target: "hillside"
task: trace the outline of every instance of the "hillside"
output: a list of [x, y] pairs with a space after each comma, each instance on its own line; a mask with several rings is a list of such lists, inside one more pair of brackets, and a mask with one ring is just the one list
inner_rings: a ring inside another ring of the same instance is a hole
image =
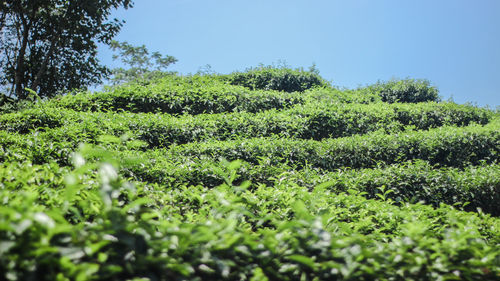
[[500, 280], [500, 112], [487, 109], [439, 101], [437, 90], [425, 81], [411, 79], [381, 83], [353, 90], [334, 88], [316, 73], [287, 69], [260, 68], [227, 75], [167, 76], [161, 79], [116, 86], [97, 93], [84, 92], [2, 107], [0, 118], [0, 258], [0, 280]]

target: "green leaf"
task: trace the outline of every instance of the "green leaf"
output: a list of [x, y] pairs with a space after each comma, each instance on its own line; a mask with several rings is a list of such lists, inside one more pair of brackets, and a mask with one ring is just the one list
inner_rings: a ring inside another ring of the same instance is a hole
[[313, 259], [312, 258], [301, 255], [290, 255], [286, 257], [289, 260], [297, 262], [307, 266], [312, 269], [314, 270], [316, 269], [316, 265]]

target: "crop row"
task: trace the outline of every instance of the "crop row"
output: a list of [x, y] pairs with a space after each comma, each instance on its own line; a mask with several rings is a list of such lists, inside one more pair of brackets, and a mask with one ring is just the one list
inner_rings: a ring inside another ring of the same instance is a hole
[[225, 83], [209, 81], [200, 77], [178, 77], [174, 79], [164, 79], [154, 84], [131, 84], [113, 87], [101, 92], [93, 93], [85, 92], [68, 95], [52, 99], [46, 102], [47, 107], [59, 107], [72, 109], [78, 111], [119, 111], [142, 112], [159, 112], [173, 114], [190, 114], [213, 113], [241, 111], [257, 112], [270, 109], [283, 109], [299, 103], [303, 103], [303, 99], [297, 94], [273, 91], [253, 91], [241, 86], [235, 86]]
[[[373, 180], [383, 180], [380, 175], [395, 175], [400, 179], [411, 176], [423, 178], [413, 172], [419, 169], [424, 169], [423, 174], [433, 176], [426, 181], [436, 183], [440, 180], [448, 181], [447, 185], [455, 183], [474, 185], [466, 182], [474, 175], [480, 175], [480, 180], [475, 179], [475, 183], [486, 182], [485, 177], [498, 171], [498, 167], [488, 167], [470, 168], [463, 172], [453, 169], [434, 171], [425, 163], [405, 164], [413, 171], [402, 171], [403, 166], [393, 166], [388, 169], [371, 171], [363, 178], [362, 173], [368, 171], [357, 171], [346, 174], [327, 175], [331, 181], [314, 187], [313, 189], [297, 185], [295, 179], [285, 175], [270, 186], [258, 185], [251, 187], [240, 181], [240, 185], [225, 191], [231, 191], [230, 196], [238, 195], [247, 198], [238, 202], [247, 204], [253, 208], [252, 212], [264, 217], [268, 211], [285, 220], [294, 216], [289, 204], [295, 199], [304, 200], [313, 213], [321, 213], [322, 209], [328, 206], [354, 223], [364, 218], [358, 213], [344, 213], [336, 208], [353, 208], [353, 206], [345, 205], [334, 208], [330, 204], [335, 201], [337, 196], [342, 196], [343, 189], [356, 186], [354, 182], [369, 182]], [[100, 167], [99, 172], [85, 175], [81, 173], [82, 169], [78, 168], [76, 174], [69, 169], [57, 167], [54, 163], [41, 165], [21, 164], [7, 164], [0, 165], [1, 190], [10, 192], [3, 203], [9, 204], [18, 197], [22, 197], [27, 193], [32, 192], [36, 194], [32, 199], [35, 205], [64, 210], [66, 219], [73, 210], [68, 209], [68, 205], [64, 206], [66, 200], [70, 200], [69, 204], [92, 204], [94, 208], [81, 211], [80, 215], [96, 215], [103, 203], [100, 196], [92, 193], [100, 188], [97, 184], [103, 181], [104, 176], [99, 173], [110, 173], [100, 165], [94, 167]], [[132, 187], [128, 185], [117, 190], [112, 197], [120, 200], [122, 205], [130, 204], [130, 195], [145, 196], [151, 199], [149, 206], [153, 208], [160, 208], [172, 215], [171, 219], [205, 220], [211, 209], [220, 204], [227, 204], [223, 200], [231, 200], [231, 197], [222, 197], [216, 194], [227, 185], [234, 185], [236, 177], [232, 172], [241, 169], [240, 164], [231, 163], [229, 164], [219, 163], [212, 166], [214, 173], [226, 178], [226, 182], [214, 189], [201, 186], [179, 186], [175, 188], [169, 188], [162, 184], [148, 184], [136, 182], [138, 190], [130, 193]], [[485, 216], [485, 224], [480, 232], [496, 243], [500, 243], [500, 237], [492, 228], [487, 226], [488, 220]], [[400, 234], [398, 228], [385, 228], [386, 221], [381, 220], [365, 235], [382, 226], [385, 230], [381, 234]], [[369, 203], [373, 205], [387, 205], [394, 209], [396, 207], [388, 196], [385, 202]], [[398, 204], [403, 209], [411, 209], [421, 204]], [[347, 189], [348, 193], [363, 195], [362, 189]], [[201, 217], [181, 216], [199, 211]], [[120, 180], [112, 185], [125, 183]], [[492, 186], [495, 179], [489, 179]], [[321, 202], [307, 202], [313, 199]], [[340, 185], [342, 189], [332, 188]], [[344, 218], [336, 217], [340, 222]], [[256, 206], [255, 201], [261, 201]], [[320, 207], [314, 205], [320, 203]], [[437, 208], [443, 205], [437, 204]], [[296, 197], [297, 192], [300, 196]]]
[[[30, 173], [19, 174], [17, 179], [23, 187], [19, 193], [0, 188], [3, 204], [0, 208], [2, 251], [0, 258], [1, 279], [40, 280], [79, 279], [90, 274], [97, 279], [124, 280], [135, 278], [147, 278], [155, 280], [238, 280], [244, 277], [264, 280], [335, 279], [372, 280], [376, 279], [423, 280], [460, 278], [470, 280], [497, 280], [500, 275], [499, 246], [500, 220], [486, 215], [462, 212], [444, 205], [437, 208], [416, 204], [393, 205], [387, 202], [368, 200], [358, 195], [332, 194], [325, 185], [312, 190], [291, 184], [284, 184], [271, 187], [261, 186], [249, 192], [245, 186], [224, 185], [214, 189], [207, 189], [200, 186], [165, 190], [160, 186], [140, 184], [135, 188], [116, 176], [116, 170], [110, 164], [86, 162], [83, 158], [77, 161], [75, 170], [59, 175], [66, 180], [53, 188], [51, 201], [39, 202], [40, 194], [46, 191], [29, 180]], [[79, 213], [83, 217], [87, 212], [94, 215], [82, 220], [69, 219]], [[95, 181], [82, 180], [86, 174], [95, 175]], [[50, 167], [37, 173], [43, 176], [50, 175]], [[227, 169], [229, 174], [237, 167], [230, 163]]]
[[[223, 141], [197, 142], [180, 145], [173, 145], [168, 149], [162, 149], [151, 152], [151, 158], [165, 157], [175, 159], [186, 156], [196, 158], [225, 158], [229, 160], [242, 160], [256, 164], [263, 158], [273, 159], [273, 164], [286, 162], [302, 167], [308, 164], [318, 168], [331, 171], [344, 167], [358, 168], [373, 167], [380, 163], [389, 164], [415, 159], [421, 159], [443, 166], [463, 167], [471, 164], [475, 165], [483, 161], [490, 163], [498, 161], [498, 155], [500, 148], [500, 133], [496, 128], [498, 120], [484, 126], [472, 125], [460, 128], [452, 127], [443, 127], [422, 131], [408, 131], [390, 135], [380, 132], [335, 139], [325, 139], [320, 141], [285, 138], [258, 138]], [[84, 124], [80, 127], [63, 127], [53, 130], [26, 135], [0, 131], [0, 160], [25, 159], [41, 163], [52, 159], [59, 160], [64, 159], [68, 152], [77, 147], [79, 142], [92, 141], [99, 144], [105, 136], [96, 137], [102, 133], [98, 127], [85, 128]], [[133, 148], [143, 147], [143, 143], [131, 141]], [[117, 149], [130, 149], [125, 146]]]
[[[262, 160], [259, 164], [253, 165], [246, 163], [242, 164], [233, 180], [238, 183], [249, 181], [255, 186], [261, 185], [294, 184], [306, 187], [311, 190], [320, 185], [325, 185], [334, 192], [346, 192], [350, 190], [361, 192], [369, 198], [391, 200], [398, 203], [407, 202], [422, 202], [436, 207], [443, 203], [457, 206], [469, 211], [477, 211], [479, 207], [484, 212], [489, 213], [495, 216], [500, 216], [500, 207], [497, 203], [500, 199], [500, 180], [497, 176], [500, 172], [500, 166], [496, 164], [466, 167], [462, 169], [446, 167], [438, 169], [424, 161], [419, 160], [370, 169], [360, 169], [356, 170], [344, 169], [332, 172], [327, 172], [309, 167], [298, 169], [286, 164], [270, 165], [271, 159], [267, 158]], [[160, 158], [149, 160], [150, 154], [140, 155], [140, 161], [126, 167], [127, 175], [135, 180], [161, 184], [173, 189], [182, 186], [199, 185], [207, 187], [215, 187], [227, 182], [228, 178], [225, 170], [221, 168], [221, 162], [210, 160], [195, 161], [191, 159], [183, 158], [172, 161]]]
[[500, 115], [492, 111], [449, 103], [421, 103], [437, 99], [437, 90], [424, 80], [391, 81], [351, 91], [343, 91], [333, 88], [313, 71], [260, 68], [243, 73], [183, 77], [175, 75], [113, 87], [96, 94], [72, 94], [45, 101], [24, 102], [0, 107], [0, 280], [500, 280], [500, 130]]
[[[234, 79], [226, 77], [198, 76], [177, 76], [171, 75], [151, 83], [145, 81], [112, 87], [96, 93], [84, 92], [75, 93], [57, 97], [45, 102], [46, 106], [72, 109], [78, 111], [102, 111], [159, 112], [177, 115], [182, 114], [216, 113], [240, 111], [257, 112], [273, 109], [285, 109], [297, 104], [312, 103], [370, 103], [382, 100], [378, 92], [369, 90], [339, 90], [326, 85], [322, 82], [314, 87], [298, 84], [291, 87], [304, 87], [302, 92], [293, 92], [270, 90], [265, 87], [253, 87], [249, 88], [237, 85], [231, 85]], [[280, 85], [270, 87], [280, 89]], [[237, 75], [231, 76], [236, 79]]]
[[[461, 128], [451, 127], [442, 127], [425, 131], [411, 131], [390, 135], [379, 132], [336, 139], [325, 139], [321, 141], [269, 138], [260, 138], [240, 140], [203, 142], [174, 146], [167, 150], [163, 150], [163, 156], [171, 159], [175, 159], [181, 156], [187, 156], [195, 158], [224, 158], [230, 160], [242, 160], [252, 163], [258, 163], [260, 158], [272, 158], [273, 164], [286, 162], [302, 167], [307, 165], [331, 171], [344, 167], [358, 168], [371, 167], [375, 166], [379, 163], [390, 164], [415, 159], [421, 159], [443, 166], [461, 167], [485, 161], [489, 163], [497, 161], [500, 148], [500, 134], [494, 123], [485, 126], [473, 125]], [[161, 151], [152, 153], [152, 158], [162, 157]]]
[[76, 112], [71, 110], [47, 108], [43, 107], [0, 116], [0, 129], [23, 134], [36, 130], [45, 130], [64, 126], [68, 126], [88, 130], [92, 127], [103, 134], [120, 135], [127, 133], [148, 143], [150, 147], [167, 147], [171, 144], [182, 144], [190, 142], [210, 140], [223, 140], [243, 138], [266, 137], [276, 135], [287, 137], [320, 140], [324, 138], [337, 138], [381, 130], [391, 133], [403, 131], [407, 126], [417, 130], [424, 130], [446, 125], [453, 126], [466, 126], [472, 123], [487, 124], [494, 115], [491, 111], [448, 103], [423, 103], [411, 106], [406, 104], [392, 104], [382, 108], [377, 104], [322, 105], [316, 104], [305, 105], [282, 111], [267, 111], [254, 114], [245, 112], [215, 114], [189, 115], [178, 117], [163, 114], [83, 112]]
[[[298, 184], [311, 188], [320, 183], [333, 181], [332, 188], [338, 191], [357, 189], [374, 198], [390, 190], [387, 198], [397, 201], [424, 201], [435, 206], [441, 203], [456, 204], [469, 202], [468, 210], [475, 210], [478, 206], [486, 212], [498, 215], [500, 211], [495, 205], [498, 200], [498, 166], [487, 167], [487, 163], [498, 163], [499, 133], [493, 126], [471, 126], [463, 128], [443, 128], [422, 132], [407, 132], [403, 134], [390, 136], [377, 133], [365, 136], [318, 141], [299, 141], [291, 139], [258, 139], [218, 142], [195, 143], [164, 149], [141, 152], [144, 143], [133, 141], [123, 141], [118, 138], [109, 136], [98, 137], [98, 145], [120, 152], [116, 159], [139, 158], [135, 163], [124, 165], [128, 175], [140, 181], [160, 183], [172, 187], [187, 184], [201, 184], [208, 187], [218, 186], [225, 179], [213, 169], [220, 158], [244, 160], [250, 162], [240, 173], [240, 180], [250, 180], [257, 184], [273, 184], [273, 179], [291, 178]], [[25, 161], [39, 164], [56, 162], [65, 167], [72, 162], [67, 160], [78, 145], [78, 141], [65, 139], [67, 131], [52, 131], [29, 135], [23, 135], [0, 132], [0, 162]], [[403, 166], [395, 165], [384, 169], [385, 166], [414, 159], [423, 159], [432, 164]], [[463, 174], [456, 169], [445, 170], [435, 169], [434, 165], [465, 168]], [[381, 169], [363, 169], [358, 172], [345, 172], [345, 167], [356, 168], [376, 167]], [[484, 166], [479, 169], [466, 167], [470, 164]]]
[[[378, 169], [364, 170], [359, 174], [340, 179], [335, 175], [337, 169], [346, 167], [357, 168], [373, 167], [379, 164], [387, 165], [413, 159], [422, 159], [441, 166], [463, 167], [469, 164], [480, 165], [498, 162], [499, 136], [494, 123], [483, 127], [477, 125], [461, 128], [451, 128], [447, 127], [425, 131], [406, 132], [399, 135], [387, 135], [376, 133], [364, 136], [336, 139], [327, 139], [321, 142], [286, 139], [257, 139], [217, 142], [196, 143], [180, 146], [175, 146], [169, 150], [155, 150], [139, 153], [143, 143], [134, 141], [122, 143], [119, 138], [102, 136], [95, 141], [102, 146], [122, 152], [120, 158], [135, 157], [139, 155], [142, 161], [138, 166], [126, 166], [132, 176], [141, 181], [162, 183], [171, 186], [182, 184], [201, 184], [207, 186], [215, 186], [221, 183], [221, 177], [212, 171], [214, 162], [221, 158], [245, 160], [255, 164], [242, 172], [242, 179], [249, 179], [256, 183], [272, 183], [269, 178], [281, 178], [283, 173], [298, 177], [296, 183], [310, 187], [326, 181], [335, 181], [334, 189], [340, 191], [355, 188], [367, 193], [371, 197], [376, 197], [382, 187], [391, 192], [387, 198], [397, 201], [417, 201], [422, 200], [434, 205], [441, 203], [469, 203], [468, 210], [474, 210], [478, 207], [489, 213], [497, 215], [499, 211], [495, 206], [499, 192], [497, 182], [488, 180], [496, 178], [497, 168], [483, 170], [476, 175], [470, 173], [465, 177], [467, 184], [446, 173], [434, 173], [429, 165], [416, 168], [408, 167], [409, 172], [405, 173], [404, 169], [388, 174], [377, 174]], [[11, 134], [1, 131], [1, 160], [5, 162], [12, 161], [30, 161], [36, 163], [48, 163], [54, 160], [63, 165], [68, 165], [68, 157], [73, 150], [77, 148], [78, 142], [98, 135], [98, 131], [81, 131], [85, 126], [74, 128], [77, 133], [62, 129], [40, 132], [30, 135]], [[309, 168], [318, 168], [335, 172], [333, 174], [311, 173]], [[293, 168], [288, 170], [303, 170], [298, 172], [288, 173], [282, 168], [284, 163], [290, 164]], [[355, 179], [353, 184], [349, 184], [349, 178]], [[364, 175], [374, 174], [373, 179]], [[421, 177], [415, 177], [420, 171]], [[435, 184], [434, 177], [439, 179]], [[389, 181], [392, 177], [397, 180]], [[70, 135], [75, 139], [68, 139]]]
[[[398, 202], [407, 201], [422, 201], [436, 206], [441, 203], [454, 204], [469, 204], [465, 209], [475, 211], [478, 207], [489, 214], [500, 215], [500, 211], [496, 203], [499, 199], [498, 164], [488, 166], [487, 163], [498, 163], [498, 135], [496, 131], [473, 132], [472, 128], [466, 128], [460, 133], [454, 132], [453, 136], [461, 136], [452, 143], [442, 133], [436, 132], [434, 141], [445, 141], [442, 148], [433, 146], [424, 154], [430, 137], [418, 132], [398, 140], [415, 150], [419, 150], [421, 155], [399, 155], [383, 160], [380, 155], [408, 150], [408, 148], [390, 148], [385, 152], [378, 150], [378, 160], [375, 155], [365, 154], [373, 150], [364, 149], [362, 145], [371, 146], [365, 140], [351, 145], [349, 150], [344, 146], [350, 142], [350, 138], [320, 142], [304, 142], [300, 144], [293, 140], [280, 140], [256, 139], [250, 141], [245, 145], [228, 142], [199, 143], [176, 147], [172, 150], [151, 150], [143, 152], [135, 150], [141, 148], [141, 142], [130, 141], [122, 143], [119, 138], [105, 137], [99, 138], [100, 145], [119, 152], [117, 159], [138, 159], [125, 166], [126, 175], [139, 181], [163, 184], [174, 188], [183, 185], [200, 185], [212, 187], [225, 183], [225, 179], [217, 167], [220, 158], [235, 159], [244, 159], [253, 163], [244, 164], [238, 174], [238, 182], [249, 180], [256, 184], [266, 184], [271, 185], [284, 179], [309, 188], [325, 182], [330, 182], [332, 189], [339, 192], [352, 189], [367, 193], [370, 198], [376, 198], [388, 191], [387, 198]], [[78, 145], [74, 142], [60, 142], [56, 143], [34, 138], [27, 139], [22, 136], [2, 133], [1, 162], [18, 161], [27, 161], [40, 164], [56, 162], [65, 167], [72, 162], [67, 160]], [[411, 159], [423, 159], [442, 166], [456, 166], [461, 168], [436, 168], [426, 162], [419, 162], [409, 165], [397, 163]], [[449, 149], [459, 144], [465, 147], [458, 151]], [[345, 167], [358, 168], [366, 168], [372, 166], [376, 169], [351, 170]], [[412, 140], [419, 138], [422, 142], [419, 148]], [[337, 157], [337, 162], [327, 162], [332, 157]], [[466, 167], [467, 163], [481, 166], [475, 167]], [[354, 157], [365, 157], [364, 163]], [[449, 156], [440, 162], [437, 157]], [[233, 156], [227, 153], [237, 153], [239, 157]], [[381, 143], [390, 143], [381, 139]], [[476, 147], [469, 146], [476, 142]], [[272, 142], [276, 147], [269, 146]], [[357, 167], [351, 163], [358, 163]]]

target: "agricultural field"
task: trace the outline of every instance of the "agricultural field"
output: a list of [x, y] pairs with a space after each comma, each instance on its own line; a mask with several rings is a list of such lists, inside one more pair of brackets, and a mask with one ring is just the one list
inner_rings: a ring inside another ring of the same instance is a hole
[[0, 113], [0, 280], [379, 280], [500, 280], [500, 113], [496, 110], [440, 101], [437, 90], [426, 81], [410, 79], [381, 83], [353, 90], [335, 88], [314, 72], [288, 69], [261, 68], [225, 75], [171, 75], [163, 78], [110, 87], [97, 93], [82, 92], [41, 100], [34, 94], [31, 102], [1, 105]]

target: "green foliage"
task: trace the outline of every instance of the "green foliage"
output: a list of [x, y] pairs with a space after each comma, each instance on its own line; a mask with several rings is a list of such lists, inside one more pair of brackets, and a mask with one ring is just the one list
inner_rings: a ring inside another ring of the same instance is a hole
[[[320, 186], [312, 191], [293, 185], [283, 183], [272, 188], [262, 186], [253, 191], [247, 190], [245, 186], [222, 185], [215, 189], [209, 190], [199, 187], [165, 190], [155, 186], [132, 186], [119, 179], [112, 155], [86, 148], [75, 155], [73, 171], [68, 171], [63, 184], [58, 184], [60, 189], [71, 189], [69, 194], [51, 196], [62, 203], [62, 207], [52, 201], [37, 203], [37, 191], [11, 193], [2, 189], [2, 199], [9, 204], [0, 208], [1, 270], [3, 278], [9, 280], [36, 278], [40, 280], [129, 280], [133, 278], [146, 278], [154, 280], [215, 280], [226, 279], [237, 280], [243, 277], [256, 277], [278, 280], [314, 279], [319, 277], [327, 279], [407, 279], [414, 280], [459, 277], [471, 280], [495, 280], [500, 272], [498, 256], [500, 221], [489, 216], [460, 212], [444, 205], [435, 209], [418, 204], [398, 207], [385, 202], [365, 199], [358, 195], [332, 194]], [[87, 219], [68, 221], [68, 212], [75, 208], [90, 210], [93, 205], [96, 213]], [[85, 201], [69, 201], [72, 195], [84, 192], [88, 194]], [[224, 173], [229, 173], [239, 165], [232, 162]], [[86, 158], [100, 156], [102, 162], [92, 162]], [[95, 181], [84, 180], [94, 175]], [[155, 204], [161, 204], [162, 208], [155, 208]], [[141, 197], [150, 193], [153, 197]]]
[[1, 93], [0, 94], [0, 107], [5, 107], [3, 106], [8, 105], [14, 102], [14, 99], [11, 98], [6, 95], [5, 95]]
[[[386, 198], [398, 203], [407, 202], [421, 202], [435, 206], [445, 203], [463, 209], [476, 212], [478, 207], [484, 212], [499, 216], [500, 209], [496, 203], [500, 198], [498, 173], [500, 172], [498, 164], [489, 165], [485, 164], [460, 168], [443, 167], [435, 168], [427, 162], [419, 160], [389, 165], [385, 167], [366, 168], [357, 170], [346, 168], [331, 172], [312, 166], [301, 168], [285, 163], [272, 163], [272, 158], [262, 158], [258, 164], [246, 163], [239, 168], [237, 182], [250, 181], [255, 184], [263, 184], [272, 186], [281, 182], [291, 182], [311, 189], [323, 183], [327, 183], [330, 189], [336, 192], [352, 190], [358, 190], [369, 198], [377, 198], [380, 192], [379, 188], [384, 186], [392, 191]], [[134, 153], [142, 157], [143, 161], [134, 165], [127, 167], [127, 175], [139, 181], [153, 182], [175, 188], [181, 185], [201, 185], [207, 187], [215, 187], [226, 182], [217, 172], [217, 160], [202, 158], [198, 160], [181, 157], [175, 159], [161, 158], [162, 154], [155, 155], [151, 153], [146, 154]], [[155, 156], [155, 160], [147, 161]]]
[[[341, 90], [322, 83], [293, 92], [251, 89], [230, 83], [231, 75], [209, 75], [183, 76], [173, 75], [116, 86], [99, 93], [75, 93], [43, 101], [35, 95], [21, 103], [1, 107], [0, 120], [0, 280], [498, 280], [500, 276], [500, 165], [498, 156], [500, 147], [500, 112], [466, 105], [430, 102], [412, 103], [384, 103], [376, 90]], [[288, 69], [262, 69], [263, 85], [275, 85], [280, 71], [298, 74]]]
[[255, 68], [251, 68], [244, 72], [236, 72], [228, 75], [226, 79], [233, 85], [240, 85], [255, 90], [273, 90], [289, 92], [301, 92], [314, 87], [327, 85], [328, 83], [315, 72], [313, 71], [305, 71], [302, 69], [293, 69], [285, 67], [263, 66]]
[[[276, 136], [320, 140], [324, 138], [344, 137], [382, 130], [389, 133], [393, 133], [416, 129], [425, 130], [442, 126], [466, 126], [473, 123], [486, 124], [492, 119], [492, 113], [487, 110], [453, 104], [441, 104], [429, 103], [413, 106], [402, 104], [395, 104], [384, 107], [374, 104], [363, 105], [357, 104], [344, 105], [340, 104], [322, 105], [315, 104], [297, 105], [290, 109], [279, 111], [274, 110], [262, 111], [257, 113], [239, 112], [177, 117], [150, 113], [80, 112], [64, 109], [53, 110], [45, 108], [45, 104], [41, 103], [38, 107], [0, 116], [0, 130], [25, 134], [35, 130], [41, 131], [58, 127], [80, 128], [87, 130], [91, 127], [96, 128], [96, 133], [120, 136], [126, 133], [147, 142], [152, 147], [167, 147], [172, 144], [181, 144], [198, 141], [219, 140]], [[75, 127], [74, 122], [82, 125]]]
[[231, 160], [241, 159], [253, 163], [257, 163], [261, 157], [267, 157], [272, 159], [273, 163], [288, 162], [300, 166], [308, 164], [327, 170], [333, 170], [344, 167], [358, 168], [373, 167], [379, 163], [388, 164], [415, 159], [425, 160], [437, 165], [444, 166], [464, 167], [470, 164], [474, 165], [484, 161], [489, 163], [496, 162], [500, 147], [500, 134], [496, 126], [484, 127], [473, 125], [462, 128], [443, 127], [427, 131], [417, 131], [391, 135], [387, 135], [380, 132], [365, 135], [319, 141], [286, 139], [287, 138], [260, 138], [229, 141], [217, 141], [197, 143], [191, 143], [181, 146], [176, 146], [164, 151], [165, 157], [176, 158], [180, 156], [201, 157], [221, 157]]
[[337, 103], [346, 104], [355, 103], [362, 104], [366, 104], [378, 102], [381, 102], [381, 97], [375, 93], [370, 92], [366, 91], [343, 89], [334, 88], [329, 86], [322, 87], [317, 87], [307, 90], [300, 94], [308, 99], [311, 103], [320, 103], [324, 105], [331, 104], [339, 104]]
[[79, 111], [119, 111], [142, 112], [157, 112], [173, 114], [190, 114], [213, 113], [240, 111], [256, 112], [273, 108], [282, 109], [302, 102], [302, 98], [292, 94], [276, 92], [252, 91], [240, 86], [234, 86], [202, 76], [184, 77], [171, 76], [165, 77], [154, 83], [145, 81], [114, 87], [99, 93], [79, 93], [50, 100], [49, 106], [63, 107]]
[[386, 82], [378, 82], [375, 84], [367, 87], [367, 92], [376, 93], [381, 97], [384, 102], [392, 103], [396, 102], [413, 103], [433, 101], [439, 101], [438, 91], [435, 87], [430, 85], [430, 82], [426, 80], [408, 79], [402, 80], [393, 80]]

